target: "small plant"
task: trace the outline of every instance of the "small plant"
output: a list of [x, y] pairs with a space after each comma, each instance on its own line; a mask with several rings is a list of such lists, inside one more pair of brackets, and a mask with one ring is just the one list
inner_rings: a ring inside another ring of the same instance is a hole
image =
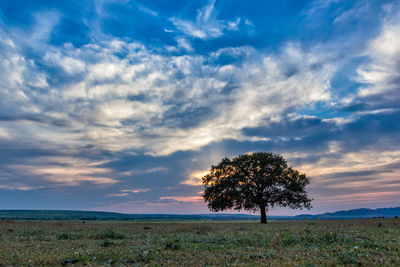
[[123, 234], [115, 232], [114, 230], [110, 229], [106, 229], [101, 232], [95, 235], [94, 238], [97, 239], [123, 239], [126, 237]]
[[333, 232], [328, 232], [322, 235], [321, 236], [321, 241], [323, 241], [327, 243], [335, 242], [338, 241], [338, 237], [337, 233]]
[[271, 251], [268, 251], [265, 255], [265, 257], [269, 259], [273, 259], [276, 258], [276, 253]]
[[102, 248], [103, 247], [109, 247], [115, 244], [114, 243], [114, 242], [111, 241], [107, 239], [105, 240], [101, 243]]
[[58, 235], [57, 239], [60, 240], [65, 240], [69, 239], [69, 234], [67, 233], [62, 233]]
[[81, 239], [84, 237], [80, 234], [76, 234], [67, 232], [64, 232], [60, 234], [57, 237], [58, 240], [74, 240]]
[[151, 261], [154, 257], [151, 252], [150, 250], [143, 250], [145, 251], [140, 251], [136, 252], [136, 262], [138, 262], [147, 263]]
[[354, 253], [350, 252], [347, 252], [340, 254], [338, 258], [341, 263], [344, 264], [353, 264], [357, 263], [356, 256]]
[[182, 247], [178, 240], [173, 240], [175, 241], [167, 241], [165, 245], [165, 249], [176, 250], [178, 250], [182, 248]]

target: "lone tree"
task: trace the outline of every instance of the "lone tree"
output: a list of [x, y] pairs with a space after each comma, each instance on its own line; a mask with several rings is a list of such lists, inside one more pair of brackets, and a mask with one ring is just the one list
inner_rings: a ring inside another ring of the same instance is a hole
[[267, 223], [266, 213], [270, 207], [277, 207], [304, 208], [311, 209], [311, 199], [308, 198], [305, 188], [311, 181], [305, 174], [301, 174], [296, 170], [288, 166], [286, 161], [281, 155], [270, 153], [252, 153], [240, 155], [232, 159], [225, 158], [217, 165], [211, 167], [209, 174], [205, 175], [202, 179], [205, 189], [203, 197], [210, 210], [215, 211], [220, 211], [228, 209], [255, 211], [260, 210], [261, 214], [261, 223]]

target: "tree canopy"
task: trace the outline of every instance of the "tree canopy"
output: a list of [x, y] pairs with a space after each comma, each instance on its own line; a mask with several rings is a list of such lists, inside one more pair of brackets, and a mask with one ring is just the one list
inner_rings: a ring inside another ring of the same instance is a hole
[[311, 199], [308, 198], [305, 188], [311, 181], [308, 177], [289, 166], [284, 158], [278, 154], [258, 152], [259, 153], [243, 154], [232, 159], [224, 158], [217, 166], [212, 166], [208, 174], [201, 178], [205, 189], [203, 197], [210, 210], [215, 211], [220, 211], [228, 209], [255, 211], [260, 210], [261, 216], [261, 223], [266, 223], [266, 213], [269, 208], [276, 207], [304, 208], [311, 209]]

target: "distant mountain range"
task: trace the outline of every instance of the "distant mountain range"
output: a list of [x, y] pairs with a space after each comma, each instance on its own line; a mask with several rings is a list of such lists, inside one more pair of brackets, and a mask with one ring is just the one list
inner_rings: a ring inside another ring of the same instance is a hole
[[[166, 220], [170, 221], [193, 220], [216, 220], [220, 221], [235, 220], [259, 220], [259, 216], [255, 215], [237, 214], [205, 214], [185, 215], [163, 214], [126, 214], [111, 212], [83, 211], [55, 210], [0, 210], [0, 220], [121, 220], [144, 221], [153, 221]], [[332, 212], [314, 215], [305, 214], [294, 216], [269, 216], [268, 220], [299, 220], [330, 219], [349, 219], [383, 217], [387, 218], [400, 217], [400, 207], [389, 208], [367, 209], [366, 208]]]
[[367, 218], [372, 218], [383, 217], [388, 218], [397, 216], [400, 217], [400, 207], [390, 207], [392, 208], [387, 208], [369, 209], [365, 208], [357, 209], [342, 211], [338, 211], [330, 213], [325, 213], [316, 215], [312, 215], [306, 214], [302, 215], [294, 216], [295, 219], [344, 219]]

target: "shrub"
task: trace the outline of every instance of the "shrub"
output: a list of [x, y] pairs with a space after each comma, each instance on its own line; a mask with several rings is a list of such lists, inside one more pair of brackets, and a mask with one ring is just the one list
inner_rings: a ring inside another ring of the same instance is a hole
[[67, 233], [62, 233], [58, 235], [57, 239], [60, 240], [65, 240], [69, 239], [69, 234]]
[[102, 248], [103, 247], [109, 247], [115, 244], [114, 243], [114, 242], [111, 241], [107, 239], [105, 240], [101, 243]]
[[167, 241], [165, 245], [165, 249], [176, 250], [178, 250], [182, 248], [182, 247], [178, 240], [173, 240], [175, 241]]
[[94, 237], [96, 239], [123, 239], [126, 237], [123, 234], [115, 232], [114, 230], [110, 229], [106, 229], [101, 232], [96, 234]]
[[57, 237], [58, 240], [73, 240], [82, 239], [83, 237], [84, 236], [80, 234], [68, 233], [70, 232], [66, 232], [59, 234]]

